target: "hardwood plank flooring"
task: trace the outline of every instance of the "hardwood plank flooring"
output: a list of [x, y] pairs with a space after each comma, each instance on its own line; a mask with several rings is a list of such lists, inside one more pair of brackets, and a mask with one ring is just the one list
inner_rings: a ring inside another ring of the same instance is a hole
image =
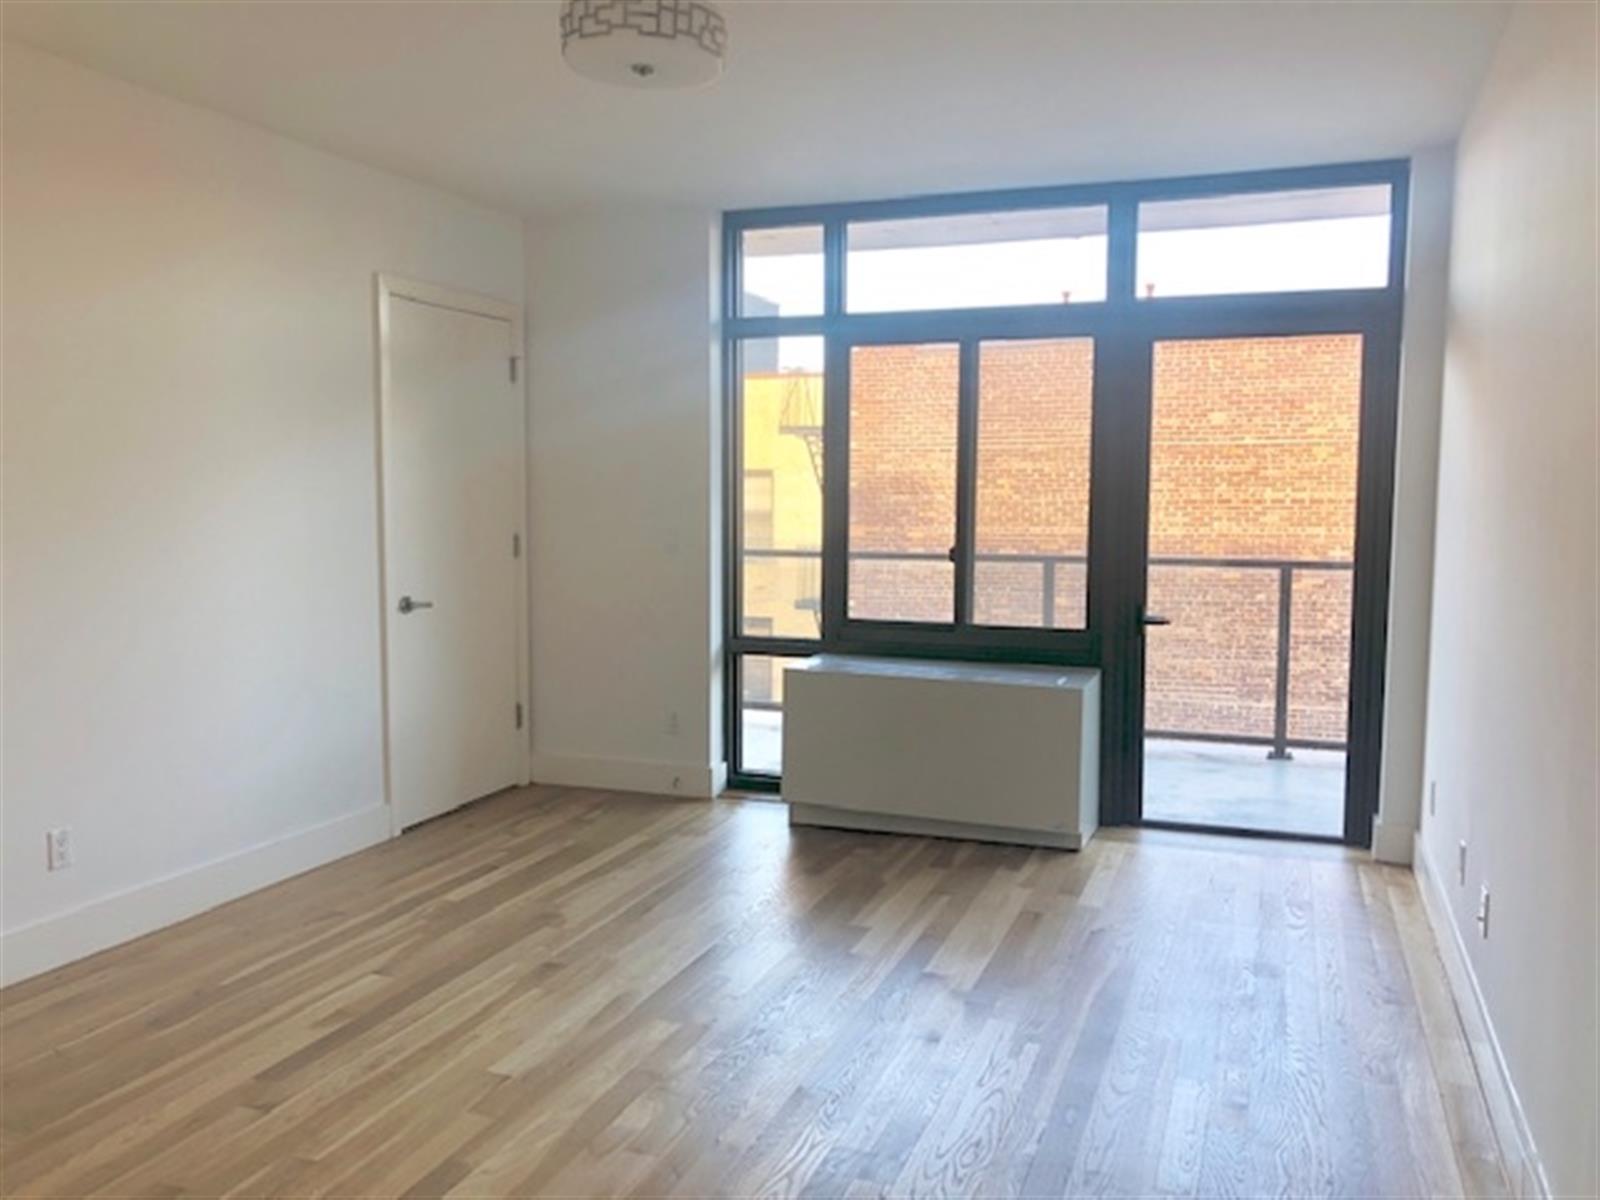
[[1107, 831], [1082, 854], [787, 827], [783, 807], [763, 801], [700, 802], [537, 787], [494, 797], [363, 853], [0, 993], [0, 1191], [7, 1195], [230, 1196], [875, 1196], [879, 1195], [1388, 1196], [1505, 1194], [1482, 1100], [1410, 874], [1337, 849], [1151, 833]]

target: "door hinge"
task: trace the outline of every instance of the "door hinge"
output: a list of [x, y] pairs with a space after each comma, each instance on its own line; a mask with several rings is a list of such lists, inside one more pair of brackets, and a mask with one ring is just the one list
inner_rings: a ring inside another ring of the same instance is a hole
[[518, 379], [518, 356], [511, 356], [509, 360], [510, 380], [512, 383], [516, 383]]
[[512, 542], [512, 552], [513, 558], [520, 558], [521, 554], [521, 538], [520, 533], [513, 533]]
[[524, 720], [524, 712], [522, 703], [520, 701], [515, 704], [515, 728], [519, 730], [523, 728]]

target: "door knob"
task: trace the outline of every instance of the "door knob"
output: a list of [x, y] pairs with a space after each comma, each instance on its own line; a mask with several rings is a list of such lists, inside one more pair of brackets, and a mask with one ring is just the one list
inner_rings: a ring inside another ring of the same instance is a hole
[[1147, 612], [1141, 603], [1137, 609], [1139, 624], [1144, 627], [1167, 626], [1172, 623], [1170, 618]]
[[414, 600], [411, 596], [407, 595], [401, 597], [398, 603], [398, 611], [402, 614], [407, 614], [420, 609], [430, 609], [434, 607], [434, 602]]

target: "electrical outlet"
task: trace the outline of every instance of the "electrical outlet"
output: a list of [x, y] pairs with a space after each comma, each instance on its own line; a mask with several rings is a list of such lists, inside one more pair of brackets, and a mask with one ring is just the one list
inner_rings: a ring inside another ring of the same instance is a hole
[[1489, 935], [1490, 907], [1490, 890], [1486, 884], [1481, 886], [1477, 911], [1475, 919], [1479, 928], [1481, 938], [1487, 939]]
[[73, 859], [73, 849], [71, 839], [71, 829], [66, 827], [47, 830], [47, 869], [52, 872], [64, 869], [72, 865]]
[[1431, 781], [1429, 787], [1428, 812], [1430, 817], [1436, 815], [1437, 807], [1437, 781]]
[[1465, 886], [1467, 874], [1467, 864], [1468, 844], [1466, 840], [1460, 840], [1458, 844], [1458, 886]]
[[674, 791], [680, 790], [681, 784], [681, 776], [674, 775], [672, 779], [672, 787]]
[[668, 713], [666, 724], [666, 731], [669, 736], [678, 736], [680, 729], [680, 724], [678, 712], [674, 710]]

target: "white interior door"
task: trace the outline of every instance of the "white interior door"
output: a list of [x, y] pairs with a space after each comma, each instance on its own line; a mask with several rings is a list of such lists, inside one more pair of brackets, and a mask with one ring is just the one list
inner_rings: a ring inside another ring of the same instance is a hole
[[390, 294], [387, 305], [384, 470], [390, 787], [397, 828], [411, 825], [523, 780], [525, 744], [520, 676], [520, 543], [525, 429], [519, 388], [513, 381], [514, 331], [511, 320]]

